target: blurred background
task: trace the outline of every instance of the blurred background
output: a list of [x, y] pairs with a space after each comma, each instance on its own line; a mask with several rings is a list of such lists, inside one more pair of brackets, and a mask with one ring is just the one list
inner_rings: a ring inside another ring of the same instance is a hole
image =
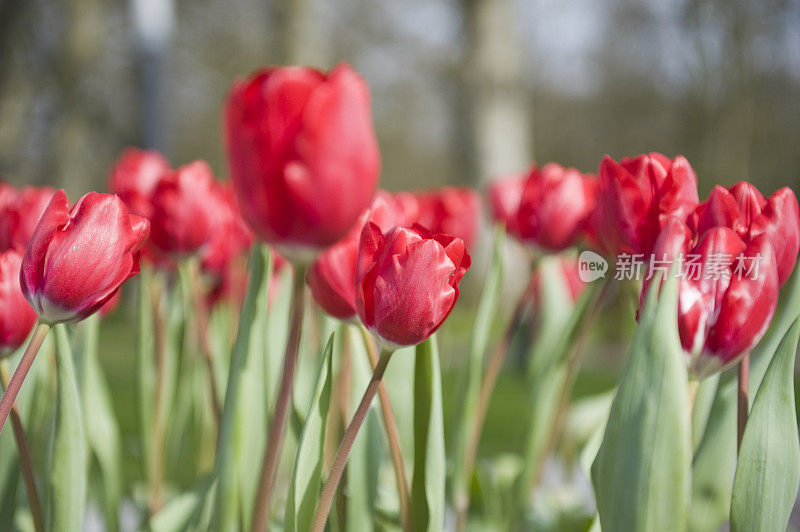
[[107, 171], [124, 145], [161, 148], [175, 165], [205, 157], [221, 178], [226, 172], [220, 136], [221, 103], [232, 80], [264, 64], [300, 63], [327, 68], [340, 61], [351, 62], [372, 87], [375, 120], [383, 155], [382, 186], [394, 190], [448, 183], [480, 184], [494, 174], [523, 169], [532, 161], [555, 161], [594, 172], [603, 154], [619, 157], [653, 150], [686, 155], [698, 173], [702, 197], [713, 186], [750, 178], [767, 194], [784, 183], [796, 187], [800, 178], [800, 1], [781, 0], [380, 0], [0, 0], [0, 176], [15, 183], [62, 184], [73, 198], [89, 189], [104, 189]]

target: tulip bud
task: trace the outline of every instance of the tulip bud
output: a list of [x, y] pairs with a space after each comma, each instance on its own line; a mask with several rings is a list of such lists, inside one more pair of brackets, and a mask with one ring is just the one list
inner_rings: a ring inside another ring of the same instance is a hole
[[383, 233], [378, 225], [368, 222], [362, 231], [356, 272], [355, 297], [357, 314], [366, 327], [389, 348], [420, 343], [436, 331], [453, 309], [459, 295], [458, 284], [470, 265], [470, 258], [460, 238], [442, 234], [434, 235], [418, 224], [410, 228], [397, 226]]
[[468, 248], [473, 245], [477, 232], [481, 206], [480, 201], [480, 195], [474, 189], [463, 187], [443, 187], [443, 188], [417, 194], [419, 205], [418, 223], [435, 234], [439, 233], [451, 235], [462, 239]]
[[593, 218], [593, 235], [603, 251], [610, 255], [625, 253], [638, 253], [649, 256], [662, 227], [672, 215], [685, 222], [699, 202], [694, 172], [685, 157], [679, 156], [671, 161], [657, 152], [632, 158], [624, 158], [618, 163], [606, 155], [600, 166], [599, 177], [600, 181], [596, 212]]
[[365, 211], [351, 230], [343, 239], [321, 253], [312, 264], [307, 273], [307, 280], [315, 300], [326, 313], [340, 320], [348, 320], [356, 317], [355, 304], [355, 275], [360, 237], [363, 227], [368, 221], [374, 223], [383, 231], [388, 231], [392, 226], [411, 223], [416, 215], [414, 210], [409, 210], [406, 196], [399, 198], [386, 192], [379, 191], [369, 209]]
[[23, 251], [32, 235], [41, 216], [55, 191], [49, 187], [24, 187], [17, 191], [12, 186], [3, 184], [0, 193], [0, 250], [15, 249]]
[[91, 192], [82, 197], [70, 211], [65, 191], [60, 190], [55, 193], [36, 228], [23, 256], [20, 277], [23, 293], [38, 315], [46, 322], [55, 323], [81, 320], [92, 314], [115, 294], [123, 282], [139, 272], [139, 250], [149, 232], [149, 224], [146, 219], [129, 213], [123, 202], [117, 196]]
[[363, 79], [344, 63], [325, 74], [309, 68], [291, 67], [272, 68], [256, 72], [248, 79], [235, 82], [228, 96], [225, 111], [225, 136], [231, 177], [244, 218], [260, 239], [276, 245], [286, 257], [306, 260], [343, 237], [370, 203], [378, 181], [380, 159], [371, 117], [369, 91]]
[[153, 193], [152, 200], [151, 233], [150, 240], [159, 250], [173, 255], [180, 256], [196, 252], [211, 239], [216, 214], [223, 201], [216, 187], [211, 169], [205, 161], [196, 161], [168, 173], [159, 181]]
[[211, 211], [212, 220], [210, 239], [201, 252], [201, 266], [204, 272], [219, 276], [225, 275], [231, 262], [244, 255], [251, 245], [253, 240], [252, 233], [241, 217], [236, 204], [232, 188], [227, 185], [215, 185], [213, 193], [210, 199], [214, 207]]
[[584, 230], [588, 219], [594, 208], [599, 184], [593, 175], [585, 175], [573, 168], [565, 168], [555, 163], [550, 163], [541, 168], [534, 167], [524, 184], [517, 217], [517, 224], [520, 238], [526, 242], [535, 244], [549, 251], [561, 251], [573, 245]]
[[[680, 219], [672, 218], [666, 223], [654, 246], [654, 260], [667, 261], [680, 257], [679, 283], [678, 328], [682, 345], [687, 357], [690, 375], [703, 378], [734, 364], [760, 341], [767, 329], [776, 309], [778, 296], [778, 271], [774, 252], [768, 238], [763, 234], [746, 243], [730, 227], [713, 227], [701, 235], [695, 235]], [[642, 300], [650, 282], [643, 287]]]
[[120, 197], [131, 213], [148, 218], [152, 217], [151, 197], [161, 177], [168, 173], [170, 169], [168, 161], [159, 153], [153, 150], [147, 151], [134, 148], [128, 148], [121, 154], [109, 176], [109, 190]]
[[780, 189], [767, 200], [751, 183], [741, 182], [728, 189], [718, 186], [713, 189], [708, 199], [697, 207], [689, 220], [689, 224], [696, 232], [701, 234], [713, 227], [720, 226], [732, 228], [746, 243], [761, 235], [766, 235], [773, 247], [776, 256], [779, 279], [781, 285], [788, 279], [795, 266], [800, 248], [800, 215], [798, 209], [798, 201], [793, 191], [787, 187]]
[[36, 313], [26, 300], [20, 287], [20, 272], [22, 255], [20, 251], [12, 249], [0, 253], [0, 359], [8, 356], [21, 346], [31, 331], [37, 319]]
[[487, 191], [492, 219], [497, 223], [502, 223], [505, 227], [508, 233], [519, 238], [519, 228], [517, 223], [520, 204], [527, 177], [525, 174], [514, 174], [495, 179], [487, 186]]

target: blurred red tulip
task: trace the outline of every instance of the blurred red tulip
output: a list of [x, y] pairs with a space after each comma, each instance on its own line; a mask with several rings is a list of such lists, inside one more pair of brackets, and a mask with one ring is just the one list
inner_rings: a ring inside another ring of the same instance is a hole
[[728, 189], [716, 185], [706, 201], [700, 204], [690, 218], [688, 224], [700, 235], [714, 226], [730, 227], [747, 243], [759, 235], [766, 235], [772, 244], [776, 257], [780, 284], [782, 285], [789, 277], [795, 266], [800, 248], [800, 217], [798, 209], [798, 201], [793, 191], [787, 187], [777, 190], [767, 201], [751, 183], [741, 182]]
[[120, 197], [131, 213], [148, 218], [152, 216], [151, 197], [161, 177], [168, 173], [170, 169], [168, 161], [159, 153], [153, 150], [146, 151], [131, 147], [126, 149], [119, 157], [109, 176], [109, 190]]
[[517, 221], [522, 195], [527, 177], [524, 173], [502, 176], [496, 179], [489, 184], [487, 188], [487, 192], [493, 221], [504, 224], [508, 233], [513, 235], [519, 238], [519, 229]]
[[[753, 348], [763, 336], [775, 312], [778, 296], [778, 275], [775, 255], [768, 238], [763, 234], [746, 243], [729, 227], [713, 227], [697, 237], [681, 220], [673, 217], [668, 220], [654, 247], [654, 259], [668, 269], [668, 262], [679, 256], [681, 261], [678, 310], [678, 327], [683, 348], [687, 355], [690, 375], [703, 378], [732, 365]], [[649, 283], [645, 283], [641, 297], [643, 301]]]
[[307, 280], [315, 300], [326, 313], [340, 320], [348, 320], [355, 317], [355, 274], [359, 243], [362, 229], [367, 221], [374, 223], [384, 232], [396, 225], [404, 225], [412, 222], [416, 215], [413, 209], [409, 210], [408, 198], [403, 195], [399, 198], [387, 192], [379, 191], [369, 209], [362, 214], [358, 221], [344, 238], [320, 254], [312, 264], [307, 273]]
[[98, 310], [98, 314], [102, 317], [106, 317], [114, 312], [118, 306], [121, 299], [122, 290], [117, 290], [112, 297], [107, 300]]
[[443, 188], [417, 193], [419, 212], [417, 222], [435, 234], [440, 233], [454, 236], [462, 239], [468, 248], [474, 244], [477, 235], [478, 225], [481, 210], [480, 197], [477, 191], [466, 187], [443, 187]]
[[161, 251], [177, 256], [195, 253], [212, 239], [213, 227], [220, 210], [227, 208], [216, 186], [212, 172], [207, 163], [203, 161], [196, 161], [168, 173], [158, 182], [152, 196], [152, 208], [150, 241]]
[[573, 245], [586, 228], [587, 221], [595, 206], [598, 187], [598, 182], [595, 176], [582, 173], [573, 168], [565, 168], [555, 163], [548, 163], [542, 168], [534, 167], [524, 184], [517, 217], [517, 224], [519, 236], [523, 241], [535, 244], [549, 251], [560, 251]]
[[699, 203], [695, 174], [685, 157], [679, 156], [671, 161], [658, 152], [631, 158], [624, 158], [618, 163], [607, 155], [601, 162], [599, 176], [600, 182], [596, 209], [591, 221], [593, 237], [604, 252], [610, 255], [625, 253], [639, 253], [649, 256], [661, 229], [671, 215], [685, 221]]
[[240, 216], [235, 200], [232, 188], [229, 184], [219, 184], [214, 186], [213, 201], [217, 202], [217, 207], [211, 211], [213, 215], [211, 229], [211, 236], [208, 242], [201, 251], [201, 266], [204, 272], [216, 275], [222, 275], [227, 271], [232, 261], [246, 254], [253, 241], [253, 234]]
[[0, 184], [0, 250], [15, 249], [24, 250], [39, 221], [41, 216], [55, 192], [52, 187], [35, 187], [27, 186], [17, 191], [12, 185]]
[[379, 176], [380, 158], [371, 116], [369, 91], [365, 82], [349, 65], [341, 64], [326, 74], [312, 69], [296, 67], [276, 67], [255, 72], [248, 79], [235, 82], [228, 97], [225, 112], [225, 134], [230, 172], [243, 216], [258, 237], [279, 247], [280, 252], [292, 260], [308, 260], [320, 250], [333, 244], [345, 235], [372, 200]]
[[112, 297], [123, 282], [139, 272], [139, 250], [148, 234], [149, 224], [146, 219], [130, 213], [122, 201], [114, 195], [91, 192], [85, 195], [70, 210], [66, 194], [60, 189], [53, 197], [43, 215], [23, 255], [20, 279], [23, 293], [40, 317], [46, 322], [53, 323], [81, 320], [92, 314]]
[[36, 313], [25, 298], [20, 287], [20, 273], [22, 257], [22, 253], [14, 249], [0, 252], [0, 358], [8, 356], [21, 346], [31, 331], [37, 319]]
[[397, 226], [383, 233], [378, 225], [368, 222], [362, 231], [356, 272], [355, 295], [356, 311], [363, 324], [389, 348], [420, 343], [436, 331], [453, 309], [459, 295], [458, 284], [470, 265], [470, 259], [462, 239], [444, 234], [433, 234], [418, 224], [410, 228]]

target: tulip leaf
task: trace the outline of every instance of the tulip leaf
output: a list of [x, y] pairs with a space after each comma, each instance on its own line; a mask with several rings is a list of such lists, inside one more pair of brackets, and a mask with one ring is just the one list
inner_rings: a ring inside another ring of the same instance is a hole
[[85, 430], [89, 448], [97, 461], [102, 482], [102, 494], [107, 530], [118, 530], [119, 526], [117, 513], [121, 497], [122, 481], [120, 468], [121, 456], [121, 448], [119, 428], [113, 410], [109, 388], [102, 371], [98, 354], [98, 340], [99, 316], [93, 314], [81, 324], [83, 336], [82, 349], [83, 360], [81, 365], [81, 389], [84, 418], [86, 422]]
[[503, 255], [505, 236], [505, 228], [499, 224], [494, 231], [494, 243], [491, 261], [484, 282], [472, 331], [464, 390], [454, 452], [454, 468], [453, 491], [456, 506], [461, 505], [468, 495], [468, 491], [471, 483], [471, 474], [465, 470], [465, 455], [479, 398], [481, 381], [483, 376], [484, 359], [489, 339], [489, 335], [503, 283]]
[[299, 439], [290, 482], [284, 520], [285, 530], [290, 532], [310, 530], [320, 493], [327, 419], [331, 401], [332, 353], [335, 334], [331, 333], [321, 363], [311, 401]]
[[414, 379], [414, 465], [412, 485], [412, 503], [413, 527], [415, 531], [440, 531], [444, 528], [446, 462], [445, 455], [441, 387], [441, 374], [438, 350], [435, 335], [417, 346]]
[[[695, 452], [692, 477], [692, 498], [689, 520], [689, 529], [696, 532], [715, 531], [729, 518], [730, 512], [733, 477], [736, 465], [737, 380], [735, 367], [723, 373], [720, 378], [701, 442]], [[781, 291], [779, 305], [768, 331], [751, 354], [750, 377], [750, 396], [754, 397], [770, 360], [791, 325], [800, 314], [800, 268], [796, 268], [793, 274]]]
[[[20, 469], [18, 455], [13, 433], [11, 428], [0, 431], [0, 476], [0, 523], [4, 523], [8, 524], [13, 522], [17, 503], [17, 493], [20, 477], [19, 478]], [[6, 360], [0, 360], [0, 364], [6, 365]]]
[[[230, 531], [239, 530], [240, 517], [238, 459], [241, 450], [240, 431], [235, 427], [240, 417], [239, 410], [245, 372], [248, 363], [250, 338], [257, 326], [257, 301], [262, 288], [268, 281], [267, 275], [271, 267], [271, 258], [268, 252], [257, 246], [253, 246], [248, 264], [249, 284], [239, 321], [236, 341], [232, 352], [222, 415], [213, 475], [217, 483], [213, 520], [213, 530]], [[255, 470], [259, 466], [250, 464]]]
[[49, 493], [48, 530], [82, 530], [86, 498], [87, 480], [87, 445], [77, 380], [70, 342], [65, 324], [55, 325], [57, 346], [56, 353], [57, 385], [55, 425], [49, 481], [50, 488]]
[[686, 529], [691, 471], [690, 407], [688, 397], [688, 380], [685, 361], [677, 330], [677, 279], [671, 273], [658, 294], [658, 279], [651, 284], [637, 330], [634, 336], [616, 396], [612, 404], [603, 440], [592, 468], [592, 477], [601, 525], [604, 530], [640, 530], [674, 532]]
[[784, 337], [770, 363], [754, 401], [748, 422], [741, 442], [733, 488], [731, 506], [731, 531], [768, 530], [785, 530], [794, 504], [800, 481], [800, 447], [794, 397], [794, 363], [800, 329], [800, 321], [796, 321]]
[[208, 522], [210, 518], [208, 511], [213, 505], [210, 500], [214, 495], [214, 483], [210, 476], [203, 476], [191, 490], [181, 493], [169, 501], [150, 519], [149, 530], [153, 532], [181, 532], [189, 530], [209, 530]]

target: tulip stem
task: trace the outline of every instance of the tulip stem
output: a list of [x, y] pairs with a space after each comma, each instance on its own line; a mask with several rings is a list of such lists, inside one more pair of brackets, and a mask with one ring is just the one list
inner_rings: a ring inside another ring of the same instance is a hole
[[380, 388], [381, 380], [393, 351], [384, 349], [381, 354], [361, 401], [353, 417], [344, 434], [334, 459], [328, 476], [322, 490], [318, 506], [312, 522], [312, 532], [323, 532], [325, 527], [332, 503], [345, 467], [353, 444], [361, 426], [368, 413], [372, 400]]
[[306, 266], [302, 265], [295, 265], [295, 269], [291, 305], [291, 315], [290, 330], [284, 360], [283, 373], [274, 412], [268, 428], [268, 439], [262, 464], [258, 488], [250, 528], [252, 532], [258, 532], [266, 530], [268, 516], [278, 463], [283, 443], [287, 415], [297, 361], [305, 305], [304, 296]]
[[[501, 370], [509, 347], [524, 318], [527, 304], [534, 287], [535, 273], [535, 264], [528, 283], [525, 289], [520, 295], [504, 334], [500, 342], [495, 348], [487, 364], [481, 386], [472, 426], [465, 446], [464, 463], [464, 477], [470, 484], [473, 473], [480, 438], [494, 387]], [[469, 498], [467, 495], [457, 509], [456, 531], [466, 530], [466, 524], [469, 508]]]
[[51, 326], [49, 323], [39, 322], [35, 328], [34, 332], [18, 366], [13, 375], [0, 401], [0, 432], [4, 424], [10, 413], [23, 382]]
[[[380, 382], [378, 386], [378, 394], [386, 433], [389, 444], [391, 457], [395, 473], [400, 504], [400, 514], [402, 530], [406, 532], [413, 530], [413, 524], [409, 491], [403, 461], [402, 453], [396, 421], [388, 392], [384, 383]], [[377, 351], [375, 342], [366, 328], [362, 324], [361, 329], [371, 367], [376, 370], [380, 360]]]
[[737, 431], [737, 454], [741, 447], [742, 440], [748, 419], [749, 411], [749, 376], [750, 354], [746, 353], [739, 362], [738, 375], [738, 408]]
[[[44, 521], [39, 497], [37, 491], [30, 450], [24, 428], [16, 405], [13, 405], [10, 414], [14, 436], [18, 452], [23, 480], [25, 487], [30, 511], [36, 532], [44, 532]], [[9, 385], [9, 373], [7, 365], [4, 360], [0, 365], [0, 377], [4, 389]]]
[[152, 516], [160, 509], [162, 502], [162, 494], [164, 475], [164, 462], [167, 413], [166, 397], [168, 385], [166, 375], [167, 354], [166, 349], [166, 333], [164, 326], [166, 318], [161, 305], [161, 294], [154, 283], [150, 291], [154, 329], [156, 369], [155, 381], [154, 415], [151, 447], [150, 466], [150, 495], [149, 508]]
[[209, 340], [208, 319], [209, 310], [202, 295], [200, 274], [197, 263], [193, 260], [187, 266], [189, 270], [189, 282], [193, 300], [199, 339], [204, 360], [207, 367], [210, 400], [215, 423], [215, 432], [219, 431], [221, 412], [220, 397], [216, 380], [213, 351]]

